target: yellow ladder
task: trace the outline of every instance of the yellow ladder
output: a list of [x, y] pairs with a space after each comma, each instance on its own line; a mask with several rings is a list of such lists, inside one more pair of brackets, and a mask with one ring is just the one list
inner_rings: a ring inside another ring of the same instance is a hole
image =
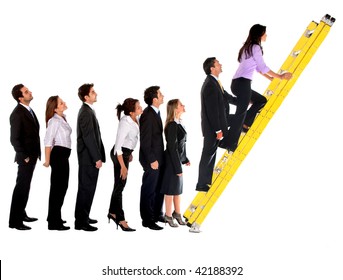
[[230, 154], [226, 151], [219, 161], [214, 169], [211, 186], [208, 192], [199, 192], [186, 210], [183, 216], [186, 220], [191, 232], [200, 232], [200, 227], [209, 212], [226, 187], [245, 158], [287, 95], [311, 59], [318, 48], [326, 37], [336, 19], [327, 14], [321, 20], [319, 24], [313, 21], [308, 26], [280, 69], [279, 74], [290, 71], [293, 75], [292, 79], [288, 80], [273, 79], [273, 80], [265, 91], [264, 94], [268, 101], [256, 118], [252, 126], [246, 134], [242, 133], [239, 142], [238, 146], [234, 153]]

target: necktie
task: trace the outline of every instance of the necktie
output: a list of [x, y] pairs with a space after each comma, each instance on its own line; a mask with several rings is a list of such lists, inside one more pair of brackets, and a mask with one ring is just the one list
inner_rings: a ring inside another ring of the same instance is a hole
[[162, 121], [160, 113], [160, 111], [158, 111], [158, 114], [157, 112], [159, 119], [159, 121], [162, 129]]
[[219, 79], [218, 78], [218, 82], [221, 88], [222, 92], [224, 92], [223, 86], [222, 85]]
[[29, 109], [29, 113], [30, 112], [33, 118], [34, 119], [35, 119], [33, 111], [30, 107]]
[[32, 116], [33, 119], [35, 124], [37, 124], [35, 116], [32, 109], [29, 107], [29, 111]]

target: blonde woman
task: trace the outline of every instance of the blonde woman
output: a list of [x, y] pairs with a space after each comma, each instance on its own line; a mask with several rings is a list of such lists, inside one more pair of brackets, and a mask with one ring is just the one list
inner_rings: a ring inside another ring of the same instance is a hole
[[[186, 155], [186, 142], [187, 134], [185, 129], [181, 123], [181, 116], [185, 111], [185, 107], [178, 98], [168, 101], [167, 108], [167, 115], [164, 132], [167, 144], [165, 152], [165, 169], [162, 181], [161, 189], [161, 193], [164, 194], [165, 206], [165, 220], [171, 227], [175, 227], [179, 226], [174, 221], [175, 218], [179, 225], [183, 225], [187, 224], [181, 219], [180, 201], [183, 190], [182, 164], [189, 166], [190, 162]], [[174, 211], [172, 212], [173, 204], [174, 206]]]

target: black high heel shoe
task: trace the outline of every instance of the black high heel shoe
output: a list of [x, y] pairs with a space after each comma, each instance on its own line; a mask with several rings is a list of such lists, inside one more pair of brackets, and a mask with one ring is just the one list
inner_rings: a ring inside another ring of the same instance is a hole
[[175, 210], [172, 214], [172, 217], [177, 221], [179, 225], [186, 225], [187, 223], [183, 221], [180, 213], [176, 213]]
[[116, 217], [115, 217], [109, 213], [108, 212], [107, 219], [108, 217], [108, 222], [109, 224], [111, 219], [112, 220], [117, 224], [117, 222]]
[[128, 226], [126, 221], [123, 221], [126, 223], [127, 227], [123, 226], [124, 225], [119, 222], [117, 222], [117, 230], [118, 228], [118, 224], [123, 231], [133, 232], [131, 231], [136, 231], [136, 229], [131, 228]]
[[107, 216], [108, 217], [108, 221], [110, 224], [110, 220], [113, 220], [115, 223], [118, 231], [118, 226], [120, 226], [120, 228], [124, 231], [136, 231], [136, 229], [131, 228], [128, 226], [126, 221], [123, 222], [126, 222], [127, 227], [123, 226], [120, 222], [121, 221], [117, 221], [116, 217], [115, 217], [109, 213]]
[[165, 223], [167, 223], [172, 227], [178, 227], [178, 225], [174, 222], [173, 217], [171, 217], [166, 215], [164, 216], [165, 218]]

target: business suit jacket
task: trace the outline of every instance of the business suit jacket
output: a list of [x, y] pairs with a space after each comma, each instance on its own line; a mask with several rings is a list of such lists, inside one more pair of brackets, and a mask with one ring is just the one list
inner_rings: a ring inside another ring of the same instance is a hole
[[77, 125], [77, 150], [79, 165], [91, 165], [95, 166], [95, 163], [99, 160], [105, 162], [106, 160], [105, 151], [101, 136], [99, 125], [96, 117], [94, 112], [92, 108], [86, 104], [83, 104], [79, 111]]
[[32, 117], [31, 113], [22, 105], [18, 103], [18, 104], [13, 111], [10, 116], [10, 121], [11, 131], [10, 140], [13, 147], [16, 153], [15, 156], [15, 161], [19, 164], [23, 163], [24, 159], [28, 158], [36, 160], [36, 159], [41, 157], [41, 153], [39, 133], [40, 126], [37, 117], [33, 112], [34, 117]]
[[[162, 121], [160, 117], [151, 106], [148, 106], [143, 112], [140, 118], [140, 144], [139, 159], [144, 171], [141, 188], [140, 205], [140, 212], [143, 224], [145, 226], [151, 225], [157, 221], [159, 216], [162, 215], [163, 196], [160, 192], [161, 178], [163, 167], [163, 156], [164, 150]], [[159, 168], [155, 170], [152, 169], [150, 164], [157, 160], [159, 164]]]
[[204, 137], [211, 136], [215, 136], [217, 131], [222, 131], [224, 135], [227, 133], [228, 127], [228, 118], [230, 111], [229, 103], [234, 103], [234, 98], [225, 91], [223, 92], [217, 80], [212, 76], [208, 75], [205, 80], [202, 87], [201, 92], [201, 121], [202, 133]]
[[182, 168], [182, 164], [185, 164], [189, 162], [186, 153], [186, 145], [187, 135], [186, 131], [182, 125], [173, 121], [168, 123], [165, 129], [166, 142], [165, 159], [165, 168], [163, 173], [163, 177], [161, 187], [161, 193], [168, 195], [178, 195], [182, 194], [183, 190], [183, 176], [177, 176], [177, 174], [183, 173]]
[[89, 223], [89, 217], [98, 179], [99, 169], [95, 166], [98, 159], [105, 163], [105, 152], [97, 119], [93, 110], [89, 105], [83, 104], [79, 111], [77, 123], [77, 149], [79, 168], [78, 179], [79, 179], [77, 196], [75, 210], [75, 227], [87, 226]]
[[185, 164], [189, 162], [186, 153], [186, 147], [187, 135], [186, 131], [182, 125], [177, 123], [174, 121], [169, 123], [165, 129], [165, 134], [167, 143], [167, 147], [165, 152], [166, 156], [166, 162], [171, 162], [172, 170], [174, 175], [182, 173], [182, 164]]
[[208, 191], [210, 185], [211, 185], [213, 169], [215, 164], [216, 152], [219, 142], [216, 138], [216, 132], [221, 130], [226, 141], [228, 132], [228, 122], [230, 109], [229, 104], [234, 102], [234, 98], [221, 88], [221, 87], [217, 80], [212, 76], [208, 74], [203, 84], [201, 91], [201, 121], [202, 133], [204, 137], [203, 149], [199, 165], [198, 184], [197, 182], [196, 190], [201, 191]]
[[143, 112], [140, 118], [140, 144], [139, 159], [141, 164], [145, 170], [149, 168], [151, 163], [157, 160], [159, 164], [163, 163], [163, 154], [164, 150], [163, 135], [162, 137], [163, 130], [162, 121], [160, 117], [151, 106], [146, 107]]
[[[17, 174], [16, 185], [13, 192], [9, 220], [9, 227], [15, 227], [23, 225], [23, 220], [27, 215], [25, 209], [28, 201], [31, 183], [36, 163], [38, 158], [40, 159], [41, 154], [39, 132], [39, 123], [35, 114], [32, 115], [25, 107], [18, 103], [18, 104], [10, 115], [10, 129], [11, 133], [10, 138], [11, 143], [16, 153], [15, 156], [15, 160], [18, 165], [18, 170]], [[24, 162], [26, 158], [30, 158], [28, 162]]]

